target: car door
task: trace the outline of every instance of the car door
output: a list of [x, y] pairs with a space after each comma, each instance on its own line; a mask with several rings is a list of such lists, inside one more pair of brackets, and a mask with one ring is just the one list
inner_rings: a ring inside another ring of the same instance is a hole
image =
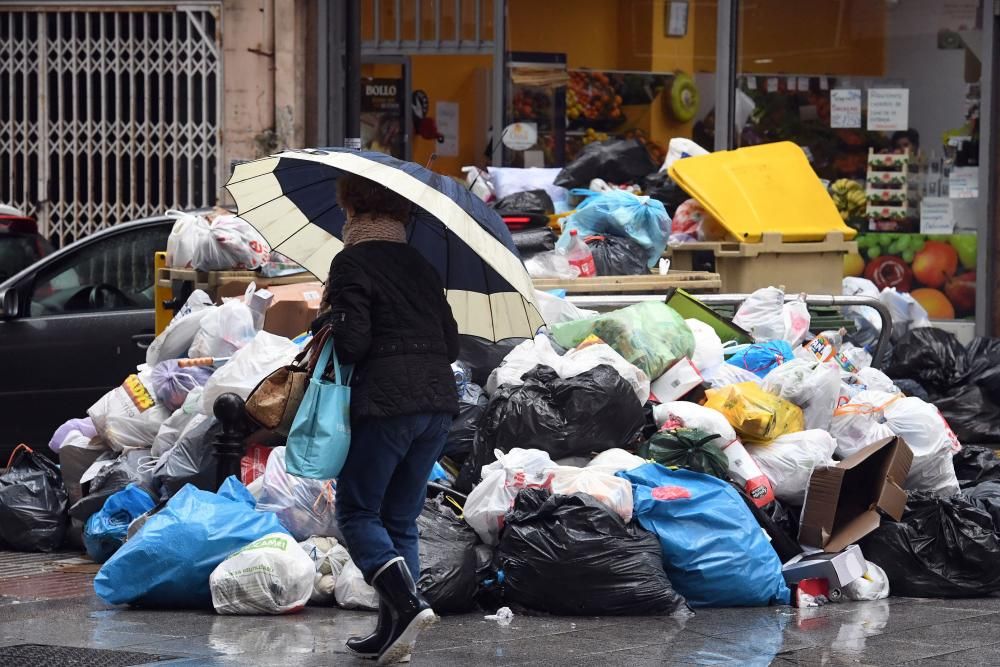
[[130, 225], [100, 234], [97, 238], [43, 264], [32, 276], [16, 287], [24, 298], [21, 317], [0, 323], [0, 352], [5, 370], [0, 376], [0, 451], [22, 441], [35, 448], [44, 448], [56, 427], [69, 418], [85, 416], [87, 408], [106, 392], [118, 385], [145, 359], [145, 349], [154, 338], [154, 252], [165, 249], [171, 222]]

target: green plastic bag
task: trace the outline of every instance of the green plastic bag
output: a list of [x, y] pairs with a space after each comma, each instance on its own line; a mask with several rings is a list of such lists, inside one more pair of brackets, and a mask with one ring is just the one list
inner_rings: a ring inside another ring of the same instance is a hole
[[564, 348], [573, 348], [580, 344], [584, 339], [593, 334], [609, 345], [628, 361], [645, 372], [651, 380], [659, 377], [681, 358], [690, 356], [694, 350], [694, 338], [690, 329], [678, 313], [664, 303], [650, 301], [637, 304], [592, 318], [554, 325], [551, 329], [553, 338]]
[[678, 428], [657, 432], [639, 448], [639, 455], [666, 466], [683, 468], [711, 475], [723, 480], [727, 479], [729, 466], [728, 459], [717, 443], [721, 437], [717, 434], [709, 433], [700, 429]]

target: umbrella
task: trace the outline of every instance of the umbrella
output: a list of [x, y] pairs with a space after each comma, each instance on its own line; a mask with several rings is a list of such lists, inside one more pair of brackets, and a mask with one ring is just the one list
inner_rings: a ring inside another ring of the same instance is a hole
[[407, 198], [416, 206], [408, 230], [408, 242], [422, 253], [439, 272], [461, 333], [496, 341], [511, 337], [531, 337], [544, 322], [535, 303], [532, 282], [520, 260], [509, 232], [499, 215], [454, 180], [414, 164], [381, 153], [332, 148], [287, 151], [236, 166], [226, 187], [236, 202], [238, 215], [258, 230], [273, 248], [296, 262], [324, 281], [333, 258], [344, 246], [340, 240], [346, 216], [336, 203], [335, 182], [340, 174], [349, 173], [368, 178]]

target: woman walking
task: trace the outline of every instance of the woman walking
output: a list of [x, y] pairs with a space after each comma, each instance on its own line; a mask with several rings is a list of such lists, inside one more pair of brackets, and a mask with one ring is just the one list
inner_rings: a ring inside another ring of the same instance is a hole
[[411, 212], [412, 203], [383, 186], [359, 176], [343, 175], [337, 179], [338, 203], [348, 218], [343, 231], [344, 248], [333, 260], [323, 300], [329, 309], [313, 326], [331, 323], [335, 350], [341, 364], [353, 364], [351, 448], [337, 483], [336, 515], [350, 555], [380, 599], [376, 630], [369, 637], [349, 639], [346, 646], [359, 655], [378, 658], [379, 666], [408, 659], [418, 633], [437, 619], [416, 588], [420, 573], [416, 519], [423, 506], [429, 473], [442, 452], [452, 419], [458, 411], [458, 397], [451, 365], [458, 355], [458, 330], [437, 272], [417, 250], [407, 244], [406, 228]]

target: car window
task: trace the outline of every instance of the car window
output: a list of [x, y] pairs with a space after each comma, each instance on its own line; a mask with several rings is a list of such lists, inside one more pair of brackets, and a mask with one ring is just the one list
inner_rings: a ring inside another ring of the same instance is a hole
[[41, 247], [37, 237], [20, 234], [0, 234], [0, 283], [33, 263], [39, 259]]
[[107, 236], [83, 247], [41, 270], [36, 277], [31, 300], [31, 312], [33, 316], [78, 312], [154, 308], [153, 293], [155, 279], [153, 261], [154, 252], [165, 250], [170, 225], [165, 223]]

